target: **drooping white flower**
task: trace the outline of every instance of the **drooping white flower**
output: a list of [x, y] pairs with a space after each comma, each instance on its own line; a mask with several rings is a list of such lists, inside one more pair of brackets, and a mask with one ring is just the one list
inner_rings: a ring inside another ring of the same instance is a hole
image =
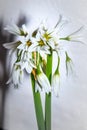
[[17, 25], [13, 24], [11, 26], [7, 25], [9, 26], [5, 27], [5, 31], [6, 30], [11, 33], [15, 35], [23, 36], [27, 36], [28, 32], [27, 33], [27, 29], [25, 25], [22, 25], [22, 27], [20, 29]]
[[33, 62], [32, 59], [27, 59], [29, 60], [17, 62], [16, 64], [21, 66], [22, 71], [23, 70], [27, 70], [25, 71], [30, 74], [32, 72], [33, 68], [36, 68], [36, 66]]
[[72, 67], [73, 65], [72, 59], [69, 57], [67, 52], [65, 52], [66, 56], [66, 62], [65, 60], [66, 64], [66, 73], [68, 76], [70, 72], [71, 74], [73, 71]]
[[41, 92], [42, 89], [36, 81], [35, 84], [35, 92]]
[[36, 68], [35, 61], [32, 57], [32, 53], [27, 51], [23, 51], [25, 50], [21, 51], [21, 49], [17, 55], [18, 59], [17, 59], [15, 64], [19, 65], [20, 66], [22, 70], [26, 70], [28, 74], [29, 73], [30, 74], [31, 73], [33, 68]]
[[[51, 93], [51, 87], [50, 83], [48, 79], [41, 69], [39, 69], [41, 68], [37, 69], [36, 78], [36, 80], [40, 88], [48, 94], [49, 94], [50, 91]], [[38, 92], [39, 90], [37, 86]]]
[[23, 82], [23, 71], [22, 71], [20, 66], [15, 64], [14, 64], [11, 74], [11, 75], [8, 81], [7, 80], [7, 84], [12, 83], [13, 83], [15, 87], [16, 87], [20, 86]]
[[52, 60], [52, 76], [54, 74], [58, 66], [58, 55], [56, 51], [53, 51]]
[[57, 73], [53, 75], [52, 80], [52, 90], [56, 96], [59, 96], [60, 84], [60, 74]]
[[55, 95], [58, 96], [59, 95], [60, 83], [60, 74], [59, 70], [60, 64], [60, 57], [58, 55], [58, 62], [57, 60], [58, 64], [57, 62], [57, 67], [54, 74], [53, 73], [52, 80], [52, 89]]

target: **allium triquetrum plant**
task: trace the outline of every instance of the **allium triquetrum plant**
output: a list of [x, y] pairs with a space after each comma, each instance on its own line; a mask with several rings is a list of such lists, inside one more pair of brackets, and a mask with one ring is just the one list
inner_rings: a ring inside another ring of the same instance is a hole
[[[16, 35], [18, 40], [8, 43], [3, 44], [4, 47], [8, 49], [9, 49], [10, 55], [12, 55], [15, 51], [16, 55], [16, 59], [13, 65], [10, 77], [7, 82], [7, 84], [12, 83], [13, 83], [15, 87], [19, 87], [21, 85], [24, 78], [24, 71], [26, 71], [31, 77], [32, 88], [34, 100], [36, 116], [38, 128], [38, 130], [51, 130], [51, 102], [52, 92], [54, 92], [56, 96], [58, 96], [60, 84], [60, 72], [61, 58], [60, 53], [62, 53], [61, 49], [62, 50], [64, 49], [63, 46], [61, 48], [61, 41], [74, 42], [81, 42], [76, 36], [81, 29], [81, 28], [73, 32], [69, 35], [65, 37], [59, 37], [59, 27], [63, 25], [62, 21], [62, 17], [60, 16], [59, 20], [55, 26], [51, 28], [46, 25], [47, 24], [41, 23], [39, 27], [35, 28], [37, 29], [32, 32], [29, 32], [25, 25], [21, 25], [23, 26], [20, 28], [17, 26], [16, 25], [8, 26], [4, 29], [11, 33], [15, 35]], [[64, 51], [66, 59], [65, 62], [66, 69], [67, 75], [70, 68], [72, 69], [72, 60], [69, 55], [67, 51]], [[41, 98], [41, 91], [44, 91], [45, 95], [45, 115], [43, 115], [43, 112]], [[56, 61], [57, 62], [53, 63], [53, 54], [56, 53], [57, 57]], [[55, 70], [53, 73], [53, 64], [55, 64]]]

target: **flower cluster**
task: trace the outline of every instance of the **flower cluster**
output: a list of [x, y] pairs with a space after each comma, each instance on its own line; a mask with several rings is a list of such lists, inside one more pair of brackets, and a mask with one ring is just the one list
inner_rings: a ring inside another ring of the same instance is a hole
[[[8, 43], [3, 44], [4, 47], [10, 50], [10, 54], [13, 54], [11, 53], [16, 52], [16, 60], [14, 64], [13, 65], [12, 71], [9, 79], [7, 82], [7, 83], [11, 83], [12, 82], [15, 86], [19, 86], [22, 83], [23, 79], [24, 71], [26, 71], [30, 76], [31, 74], [34, 76], [35, 82], [35, 89], [36, 93], [38, 91], [44, 90], [47, 94], [52, 91], [54, 91], [57, 96], [58, 94], [59, 88], [60, 70], [59, 71], [60, 65], [60, 60], [61, 42], [59, 41], [64, 41], [64, 40], [76, 42], [81, 42], [76, 40], [75, 41], [74, 37], [77, 32], [81, 30], [80, 29], [70, 35], [67, 36], [62, 38], [60, 37], [59, 36], [59, 28], [61, 21], [62, 23], [62, 18], [61, 16], [59, 20], [57, 23], [54, 27], [50, 28], [43, 23], [41, 23], [39, 27], [35, 30], [32, 33], [28, 31], [25, 25], [21, 25], [23, 26], [20, 28], [17, 26], [16, 25], [8, 26], [4, 29], [11, 33], [15, 35], [19, 38], [19, 40]], [[52, 63], [55, 64], [55, 71], [52, 70], [51, 82], [50, 83], [46, 75], [47, 56], [50, 55], [52, 56], [54, 52], [56, 53], [57, 57], [56, 63]], [[65, 59], [67, 74], [68, 72], [68, 68], [71, 66], [72, 62], [72, 61], [67, 52], [65, 50], [66, 61]]]

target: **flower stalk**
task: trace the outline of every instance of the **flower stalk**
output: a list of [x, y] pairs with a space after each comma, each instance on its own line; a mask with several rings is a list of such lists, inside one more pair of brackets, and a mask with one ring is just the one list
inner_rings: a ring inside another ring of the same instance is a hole
[[[49, 94], [46, 94], [45, 97], [45, 130], [51, 130], [51, 100], [52, 96], [50, 92]], [[53, 54], [47, 56], [47, 63], [46, 70], [46, 74], [49, 80], [50, 84], [51, 84], [52, 68], [52, 55]]]
[[41, 97], [39, 92], [36, 93], [35, 90], [35, 80], [33, 75], [31, 74], [32, 90], [33, 92], [34, 103], [36, 116], [38, 128], [38, 130], [45, 130], [45, 127], [44, 118], [42, 106]]

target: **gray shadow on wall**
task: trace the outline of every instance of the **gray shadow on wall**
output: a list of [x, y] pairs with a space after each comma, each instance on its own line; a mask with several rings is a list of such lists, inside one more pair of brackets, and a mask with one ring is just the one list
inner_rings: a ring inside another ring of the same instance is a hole
[[[6, 64], [7, 50], [3, 47], [3, 43], [11, 42], [14, 41], [15, 37], [14, 35], [6, 33], [4, 33], [3, 29], [5, 26], [2, 18], [0, 21], [0, 95], [1, 93], [0, 98], [1, 98], [0, 101], [0, 130], [3, 130], [4, 126], [5, 115], [5, 111], [6, 97], [9, 90], [9, 88], [6, 84], [7, 81], [9, 77], [9, 74], [6, 68]], [[24, 15], [20, 15], [18, 21], [17, 25], [20, 27], [22, 24], [26, 24], [27, 23], [27, 19], [26, 18]]]

